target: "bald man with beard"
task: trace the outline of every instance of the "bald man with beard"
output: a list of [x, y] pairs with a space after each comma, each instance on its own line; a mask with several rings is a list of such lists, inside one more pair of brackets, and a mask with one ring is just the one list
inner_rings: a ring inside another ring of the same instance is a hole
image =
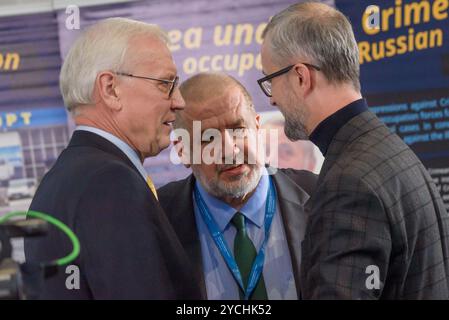
[[[298, 279], [301, 259], [301, 246], [307, 218], [304, 212], [304, 206], [316, 183], [316, 176], [308, 171], [268, 168], [262, 163], [251, 163], [250, 157], [256, 153], [255, 144], [246, 139], [238, 146], [228, 130], [246, 134], [257, 133], [260, 128], [259, 119], [250, 96], [245, 88], [234, 78], [220, 73], [201, 73], [185, 81], [179, 88], [186, 102], [186, 108], [178, 112], [174, 128], [187, 130], [193, 142], [193, 121], [201, 123], [201, 133], [212, 128], [221, 133], [221, 141], [213, 141], [223, 148], [221, 155], [215, 156], [214, 163], [208, 164], [201, 157], [201, 163], [186, 165], [192, 169], [192, 174], [184, 180], [170, 183], [158, 190], [159, 200], [181, 241], [196, 267], [196, 276], [201, 279], [202, 299], [300, 299]], [[181, 156], [192, 154], [193, 146], [182, 145], [179, 149]], [[203, 141], [201, 145], [202, 154], [209, 143]], [[253, 267], [258, 267], [264, 271], [250, 273]], [[240, 164], [236, 159], [243, 153], [243, 160]], [[225, 159], [231, 159], [233, 163], [227, 163]]]

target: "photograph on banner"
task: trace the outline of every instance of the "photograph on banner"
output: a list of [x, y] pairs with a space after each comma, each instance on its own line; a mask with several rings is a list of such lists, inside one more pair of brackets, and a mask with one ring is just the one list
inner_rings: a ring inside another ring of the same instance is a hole
[[[58, 27], [54, 12], [0, 17], [0, 130], [0, 216], [13, 211], [27, 211], [39, 183], [44, 175], [54, 163], [69, 141], [68, 118], [59, 90], [59, 75], [61, 64], [58, 36]], [[13, 239], [13, 257], [18, 261], [24, 260], [22, 239]]]
[[38, 184], [43, 176], [53, 164], [69, 141], [69, 133], [67, 129], [67, 114], [59, 90], [59, 73], [61, 65], [58, 36], [58, 29], [54, 13], [43, 13], [19, 16], [5, 17], [0, 18], [1, 41], [0, 48], [2, 69], [0, 75], [0, 215], [13, 211], [27, 210]]

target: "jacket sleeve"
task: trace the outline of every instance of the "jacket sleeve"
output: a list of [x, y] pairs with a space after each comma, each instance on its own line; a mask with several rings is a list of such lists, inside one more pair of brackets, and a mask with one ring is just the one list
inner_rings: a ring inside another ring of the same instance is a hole
[[382, 202], [368, 184], [361, 179], [348, 175], [341, 174], [328, 177], [318, 188], [308, 204], [310, 215], [305, 238], [302, 245], [301, 288], [302, 296], [306, 299], [376, 299], [380, 296], [385, 282], [391, 249], [391, 240], [389, 220], [383, 206]]

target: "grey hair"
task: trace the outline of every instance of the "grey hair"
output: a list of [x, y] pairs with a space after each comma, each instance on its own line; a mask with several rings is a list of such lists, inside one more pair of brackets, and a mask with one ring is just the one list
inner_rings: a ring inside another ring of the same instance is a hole
[[146, 35], [153, 36], [162, 41], [163, 43], [168, 44], [169, 40], [165, 32], [155, 25], [124, 18], [108, 18], [100, 21], [87, 29], [75, 42], [69, 51], [62, 66], [60, 76], [60, 89], [63, 97], [64, 103], [68, 110], [74, 114], [77, 106], [82, 105], [93, 104], [92, 97], [96, 78], [99, 72], [108, 70], [115, 72], [121, 71], [128, 59], [127, 54], [129, 43], [135, 36]]
[[360, 83], [359, 78], [360, 74], [359, 53], [358, 46], [349, 20], [339, 11], [327, 5], [316, 2], [305, 2], [292, 5], [276, 15], [271, 19], [263, 33], [262, 37], [267, 40], [273, 62], [280, 67], [287, 61], [292, 63], [305, 62], [319, 66], [328, 81], [339, 83], [345, 82], [352, 83], [355, 89], [360, 91]]

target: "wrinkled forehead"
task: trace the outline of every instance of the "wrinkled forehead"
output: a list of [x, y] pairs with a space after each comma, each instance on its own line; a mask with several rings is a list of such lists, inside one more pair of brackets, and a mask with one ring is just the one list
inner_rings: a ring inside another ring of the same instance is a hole
[[246, 100], [240, 89], [234, 87], [226, 90], [223, 94], [215, 96], [211, 92], [211, 98], [202, 102], [187, 104], [184, 110], [184, 118], [191, 129], [192, 121], [201, 121], [202, 130], [209, 128], [214, 128], [220, 130], [228, 128], [232, 128], [240, 124], [247, 125], [251, 118], [252, 113], [250, 108], [247, 104]]

